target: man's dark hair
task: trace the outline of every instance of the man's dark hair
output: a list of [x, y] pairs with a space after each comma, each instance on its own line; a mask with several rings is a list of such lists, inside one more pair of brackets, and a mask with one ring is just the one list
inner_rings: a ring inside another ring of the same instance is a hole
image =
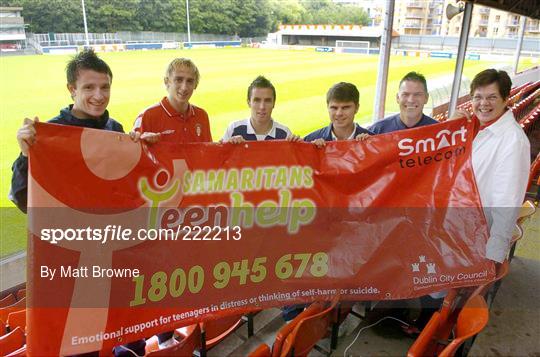
[[93, 49], [85, 49], [73, 57], [68, 63], [66, 67], [67, 83], [74, 86], [77, 79], [78, 73], [81, 70], [92, 70], [96, 72], [101, 73], [108, 74], [112, 80], [113, 76], [110, 68], [105, 61], [104, 61], [97, 56]]
[[254, 88], [269, 88], [271, 89], [273, 93], [274, 102], [275, 104], [276, 98], [276, 91], [274, 86], [273, 85], [268, 79], [263, 76], [258, 76], [249, 86], [247, 92], [247, 98], [248, 102], [250, 101], [253, 87]]
[[428, 94], [427, 83], [425, 77], [421, 74], [417, 72], [413, 71], [412, 71], [408, 73], [400, 80], [399, 87], [401, 87], [401, 84], [405, 81], [412, 81], [419, 82], [423, 85], [425, 93]]
[[477, 88], [487, 86], [493, 83], [497, 83], [501, 97], [506, 100], [510, 94], [512, 83], [510, 78], [507, 72], [501, 70], [497, 71], [496, 69], [486, 69], [475, 76], [471, 83], [470, 87], [470, 91], [471, 97]]
[[328, 91], [326, 99], [328, 105], [330, 101], [347, 102], [352, 101], [355, 105], [359, 105], [359, 92], [357, 88], [354, 84], [345, 82], [339, 82], [331, 87]]

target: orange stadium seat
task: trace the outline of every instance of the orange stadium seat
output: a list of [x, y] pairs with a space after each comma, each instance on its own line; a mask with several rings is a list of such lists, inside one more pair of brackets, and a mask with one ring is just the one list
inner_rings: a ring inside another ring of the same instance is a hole
[[0, 320], [5, 321], [6, 321], [9, 314], [13, 312], [24, 310], [26, 307], [26, 298], [24, 298], [20, 300], [11, 305], [4, 307], [0, 308]]
[[22, 289], [18, 290], [16, 294], [17, 300], [21, 300], [22, 298], [26, 297], [26, 289]]
[[314, 315], [303, 318], [300, 320], [292, 332], [286, 337], [281, 350], [280, 356], [307, 356], [310, 351], [315, 347], [318, 341], [328, 334], [328, 329], [332, 324], [333, 310], [336, 305], [338, 300], [334, 298], [334, 301], [324, 310]]
[[12, 294], [8, 294], [8, 295], [1, 299], [0, 302], [0, 308], [8, 306], [14, 304], [16, 301], [16, 299], [14, 295]]
[[[408, 351], [407, 357], [434, 356], [453, 356], [458, 348], [469, 338], [474, 336], [480, 332], [487, 324], [489, 317], [487, 305], [483, 297], [479, 295], [474, 295], [467, 300], [467, 302], [464, 307], [460, 309], [456, 320], [449, 319], [450, 315], [445, 316], [442, 311], [434, 313], [432, 317]], [[445, 342], [451, 334], [443, 331], [451, 322], [451, 329], [454, 333], [455, 338], [445, 347]]]
[[15, 312], [13, 312], [9, 314], [7, 319], [6, 324], [9, 330], [13, 330], [18, 327], [22, 329], [24, 331], [26, 331], [26, 309], [23, 310]]
[[450, 357], [454, 356], [458, 348], [468, 339], [476, 335], [484, 329], [489, 319], [489, 312], [485, 300], [480, 296], [474, 296], [466, 304], [459, 314], [454, 333], [455, 338], [442, 350], [438, 357]]
[[233, 315], [213, 320], [207, 321], [200, 324], [201, 329], [203, 333], [203, 339], [205, 344], [203, 347], [206, 349], [210, 349], [216, 345], [236, 330], [243, 322], [243, 315]]
[[26, 355], [26, 345], [24, 345], [24, 346], [12, 352], [5, 356], [6, 357], [25, 357]]
[[257, 347], [257, 348], [248, 355], [248, 357], [270, 357], [271, 355], [271, 351], [269, 346], [265, 344], [262, 344]]
[[[324, 309], [324, 302], [314, 302], [287, 324], [282, 327], [277, 333], [273, 344], [271, 350], [271, 356], [276, 357], [280, 356], [282, 347], [284, 342], [286, 338], [294, 329], [300, 321], [304, 318], [314, 315], [323, 311]], [[257, 356], [253, 353], [259, 353], [267, 348], [270, 349], [270, 347], [265, 344], [261, 344], [256, 350], [252, 352], [249, 356]]]
[[0, 355], [5, 356], [15, 351], [20, 348], [24, 345], [25, 338], [25, 334], [20, 328], [16, 328], [16, 329], [7, 334], [0, 337]]
[[[187, 326], [184, 330], [183, 338], [175, 345], [162, 349], [156, 349], [156, 346], [152, 343], [147, 343], [146, 352], [147, 352], [146, 356], [191, 356], [195, 350], [198, 350], [201, 346], [201, 330], [199, 324], [193, 324], [195, 325]], [[156, 343], [157, 344], [157, 338], [154, 338]]]

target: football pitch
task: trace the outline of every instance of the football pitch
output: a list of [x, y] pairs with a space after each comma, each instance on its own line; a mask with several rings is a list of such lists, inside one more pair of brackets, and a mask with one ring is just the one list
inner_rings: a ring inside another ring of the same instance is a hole
[[[220, 139], [229, 122], [249, 117], [249, 109], [246, 103], [246, 90], [250, 82], [258, 75], [264, 75], [272, 81], [277, 91], [277, 100], [273, 115], [274, 119], [287, 126], [294, 132], [302, 136], [328, 123], [325, 99], [326, 92], [331, 85], [341, 81], [352, 82], [360, 89], [360, 109], [356, 120], [361, 124], [371, 123], [379, 56], [315, 52], [311, 50], [296, 51], [241, 48], [221, 49], [202, 49], [119, 52], [99, 54], [111, 67], [114, 76], [110, 103], [108, 108], [111, 116], [123, 124], [125, 130], [129, 131], [137, 114], [145, 108], [156, 103], [166, 94], [163, 83], [165, 66], [175, 57], [188, 57], [194, 60], [201, 73], [201, 81], [191, 100], [192, 103], [203, 108], [208, 112], [214, 140]], [[25, 117], [38, 116], [43, 122], [57, 115], [60, 109], [71, 103], [67, 89], [64, 69], [69, 55], [44, 55], [37, 56], [0, 57], [0, 77], [2, 84], [0, 88], [0, 208], [0, 257], [25, 248], [26, 243], [25, 216], [18, 212], [7, 198], [11, 177], [11, 165], [19, 153], [16, 137], [16, 132]], [[430, 79], [453, 75], [455, 60], [416, 57], [392, 56], [390, 63], [386, 108], [387, 113], [396, 112], [398, 108], [395, 99], [399, 79], [406, 73], [413, 70], [418, 71], [425, 75], [430, 87]], [[463, 75], [471, 78], [481, 70], [500, 63], [481, 61], [466, 61]], [[523, 68], [529, 67], [531, 62], [525, 59], [521, 61]], [[509, 57], [507, 65], [511, 65], [513, 58]]]

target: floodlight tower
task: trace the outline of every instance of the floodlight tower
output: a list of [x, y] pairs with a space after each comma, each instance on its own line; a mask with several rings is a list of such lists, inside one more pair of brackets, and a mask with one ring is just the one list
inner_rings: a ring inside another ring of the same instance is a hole
[[86, 13], [85, 8], [85, 4], [84, 0], [81, 0], [82, 4], [83, 19], [84, 23], [85, 39], [86, 46], [89, 46], [89, 42], [87, 24]]
[[191, 45], [190, 27], [190, 22], [189, 5], [189, 0], [186, 0], [186, 10], [187, 26], [188, 44]]

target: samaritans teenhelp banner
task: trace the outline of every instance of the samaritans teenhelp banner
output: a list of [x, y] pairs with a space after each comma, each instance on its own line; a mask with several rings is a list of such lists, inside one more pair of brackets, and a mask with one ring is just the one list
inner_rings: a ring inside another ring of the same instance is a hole
[[37, 141], [30, 150], [28, 287], [29, 291], [28, 350], [33, 355], [74, 354], [91, 351], [109, 351], [114, 346], [188, 324], [264, 308], [331, 299], [335, 294], [346, 300], [406, 299], [451, 288], [483, 284], [494, 278], [495, 268], [484, 256], [488, 233], [472, 171], [470, 159], [474, 127], [463, 120], [371, 137], [364, 142], [348, 141], [332, 142], [320, 150], [311, 144], [280, 141], [227, 144], [146, 145], [132, 142], [127, 135], [82, 128], [37, 123]]

